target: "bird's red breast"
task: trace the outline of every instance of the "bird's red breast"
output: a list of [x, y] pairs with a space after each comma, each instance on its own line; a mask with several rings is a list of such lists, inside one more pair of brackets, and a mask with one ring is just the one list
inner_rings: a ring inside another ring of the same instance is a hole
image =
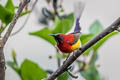
[[73, 51], [71, 43], [73, 43], [74, 39], [74, 35], [72, 34], [66, 34], [68, 35], [62, 34], [58, 34], [62, 37], [63, 37], [62, 43], [61, 44], [57, 43], [57, 47], [59, 48], [61, 52], [65, 53], [69, 53]]

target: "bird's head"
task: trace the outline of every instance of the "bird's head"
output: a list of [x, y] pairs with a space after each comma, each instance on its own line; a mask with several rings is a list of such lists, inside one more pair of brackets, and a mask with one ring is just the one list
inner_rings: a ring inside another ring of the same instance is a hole
[[60, 34], [49, 34], [54, 37], [57, 43], [62, 44], [63, 39], [65, 38], [65, 34], [64, 34], [58, 33]]

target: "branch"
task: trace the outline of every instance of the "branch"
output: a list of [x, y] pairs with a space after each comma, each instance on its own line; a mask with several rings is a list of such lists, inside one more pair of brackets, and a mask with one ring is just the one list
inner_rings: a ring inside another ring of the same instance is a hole
[[70, 59], [66, 59], [68, 60], [59, 68], [46, 79], [44, 80], [54, 80], [55, 79], [60, 75], [66, 71], [66, 70], [78, 57], [89, 48], [99, 41], [107, 35], [112, 32], [116, 30], [120, 27], [120, 16], [115, 22], [102, 32], [90, 41], [84, 45], [79, 49], [75, 52], [76, 53], [68, 58]]
[[2, 40], [3, 42], [2, 46], [4, 46], [6, 43], [15, 25], [23, 9], [29, 2], [29, 0], [23, 0], [20, 4], [19, 8], [12, 21], [7, 31]]
[[35, 0], [35, 2], [34, 2], [30, 12], [24, 22], [22, 26], [15, 32], [10, 35], [11, 36], [13, 36], [20, 32], [25, 26], [30, 17], [30, 16], [32, 12], [35, 7], [35, 6], [38, 1], [39, 0]]
[[[58, 69], [60, 67], [61, 63], [61, 59], [59, 58], [57, 58]], [[60, 54], [58, 49], [57, 48], [58, 47], [55, 47], [56, 49], [56, 54]]]
[[53, 8], [56, 16], [60, 19], [62, 18], [60, 17], [58, 12], [57, 9], [57, 4], [58, 0], [53, 0]]

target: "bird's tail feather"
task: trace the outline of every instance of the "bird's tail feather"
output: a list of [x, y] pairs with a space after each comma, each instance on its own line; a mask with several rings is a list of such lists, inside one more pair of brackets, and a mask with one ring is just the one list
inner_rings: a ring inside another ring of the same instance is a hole
[[84, 9], [85, 5], [85, 3], [80, 1], [78, 3], [78, 1], [74, 3], [74, 13], [75, 19], [79, 18], [80, 19]]
[[74, 14], [76, 22], [74, 32], [80, 32], [81, 28], [79, 22], [80, 19], [84, 9], [85, 5], [85, 3], [80, 1], [79, 2], [75, 2], [74, 5]]

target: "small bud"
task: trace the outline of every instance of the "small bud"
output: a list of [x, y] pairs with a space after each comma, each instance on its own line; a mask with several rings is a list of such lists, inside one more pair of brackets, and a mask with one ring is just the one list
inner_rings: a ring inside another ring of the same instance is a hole
[[51, 59], [52, 59], [52, 58], [51, 54], [48, 58]]

